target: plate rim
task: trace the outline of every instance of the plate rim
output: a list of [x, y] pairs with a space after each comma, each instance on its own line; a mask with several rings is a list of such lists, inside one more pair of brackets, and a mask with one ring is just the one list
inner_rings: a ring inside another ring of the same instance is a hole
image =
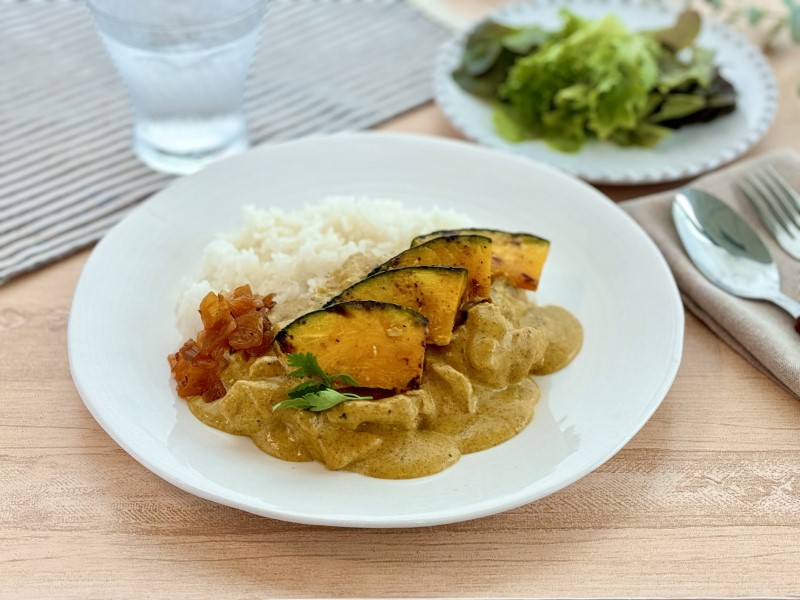
[[[126, 226], [135, 214], [143, 210], [159, 197], [189, 178], [177, 179], [161, 191], [148, 198], [109, 231], [93, 250], [82, 270], [74, 292], [67, 331], [67, 346], [70, 372], [79, 395], [92, 416], [110, 437], [127, 453], [145, 468], [176, 487], [204, 499], [259, 515], [279, 520], [304, 524], [364, 528], [403, 528], [433, 526], [476, 519], [506, 511], [536, 501], [564, 488], [591, 473], [614, 456], [641, 430], [661, 404], [675, 379], [682, 358], [685, 316], [677, 285], [665, 259], [653, 241], [630, 215], [590, 185], [547, 164], [460, 141], [431, 135], [399, 132], [358, 132], [314, 136], [273, 144], [265, 144], [239, 156], [263, 151], [267, 153], [288, 145], [312, 144], [333, 139], [354, 140], [380, 138], [417, 144], [427, 144], [493, 155], [500, 160], [517, 162], [527, 168], [541, 168], [557, 178], [565, 178], [613, 205], [611, 209], [619, 213], [649, 250], [671, 292], [671, 307], [675, 316], [671, 333], [673, 337], [669, 363], [665, 365], [659, 385], [648, 398], [649, 408], [641, 416], [637, 425], [617, 444], [590, 464], [576, 471], [571, 477], [559, 480], [533, 494], [528, 491], [530, 485], [485, 506], [475, 504], [446, 513], [438, 512], [400, 517], [324, 515], [287, 510], [277, 511], [256, 507], [231, 497], [225, 497], [183, 480], [171, 470], [152, 460], [118, 435], [101, 409], [102, 402], [94, 400], [82, 372], [76, 332], [82, 318], [76, 305], [87, 292], [85, 288], [88, 275], [109, 240]], [[238, 158], [232, 157], [207, 168], [203, 172], [214, 170]]]
[[[709, 15], [703, 15], [703, 27], [708, 28], [741, 47], [753, 57], [753, 65], [762, 79], [765, 107], [756, 124], [734, 143], [700, 162], [691, 162], [678, 167], [646, 168], [637, 173], [628, 171], [624, 174], [589, 170], [579, 167], [560, 166], [556, 168], [589, 182], [602, 185], [619, 185], [630, 186], [676, 182], [692, 178], [730, 163], [739, 158], [764, 138], [776, 118], [780, 94], [776, 77], [769, 62], [762, 52], [742, 33]], [[571, 9], [584, 5], [608, 5], [623, 7], [633, 5], [676, 16], [679, 11], [674, 7], [652, 0], [569, 0], [565, 3], [558, 0], [519, 0], [492, 10], [440, 46], [433, 69], [434, 100], [452, 126], [473, 142], [509, 154], [523, 157], [542, 163], [541, 157], [530, 157], [520, 145], [519, 150], [499, 144], [494, 138], [484, 135], [482, 128], [464, 117], [454, 103], [456, 96], [451, 95], [453, 89], [457, 95], [468, 95], [450, 83], [450, 69], [460, 55], [467, 37], [481, 24], [490, 19], [503, 20], [516, 13], [539, 9], [544, 5], [558, 5]], [[541, 140], [529, 140], [543, 144]]]

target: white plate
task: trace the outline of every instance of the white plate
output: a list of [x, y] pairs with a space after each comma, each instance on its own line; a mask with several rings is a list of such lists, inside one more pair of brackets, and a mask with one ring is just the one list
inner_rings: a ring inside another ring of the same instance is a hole
[[[709, 123], [682, 128], [653, 148], [622, 148], [607, 142], [590, 142], [579, 153], [569, 154], [554, 150], [541, 141], [527, 141], [515, 144], [505, 140], [494, 131], [491, 104], [461, 90], [452, 79], [451, 73], [459, 63], [468, 31], [442, 46], [435, 70], [436, 101], [450, 121], [468, 137], [483, 144], [543, 162], [595, 183], [616, 184], [634, 184], [663, 182], [688, 178], [718, 167], [737, 158], [764, 136], [773, 120], [777, 109], [778, 91], [775, 78], [766, 59], [742, 34], [710, 18], [704, 18], [699, 45], [717, 50], [716, 61], [722, 73], [737, 89], [737, 111]], [[537, 23], [549, 29], [560, 27], [559, 10], [564, 6], [582, 16], [597, 18], [615, 12], [632, 30], [655, 29], [675, 23], [676, 10], [665, 3], [642, 0], [543, 0], [538, 2], [515, 3], [491, 13], [489, 18], [514, 25]]]
[[[258, 148], [179, 181], [140, 206], [103, 239], [89, 258], [76, 290], [69, 323], [69, 357], [74, 381], [90, 412], [119, 445], [150, 470], [179, 487], [204, 498], [277, 519], [329, 525], [406, 527], [454, 522], [500, 512], [546, 496], [584, 476], [615, 454], [644, 424], [662, 400], [675, 376], [682, 350], [683, 311], [674, 280], [656, 246], [626, 214], [593, 188], [553, 169], [466, 143], [403, 134], [354, 134], [309, 139]], [[166, 357], [182, 343], [173, 319], [179, 280], [198, 271], [202, 249], [217, 231], [238, 227], [243, 203], [290, 208], [333, 194], [394, 198], [413, 206], [453, 207], [468, 214], [481, 226], [536, 232], [552, 240], [552, 248], [539, 293], [540, 302], [561, 304], [574, 312], [585, 325], [585, 346], [575, 362], [559, 374], [538, 378], [544, 394], [532, 424], [518, 436], [496, 448], [463, 457], [454, 467], [434, 476], [401, 482], [373, 479], [352, 473], [327, 471], [320, 464], [282, 462], [259, 451], [249, 439], [217, 431], [197, 421], [174, 392]]]

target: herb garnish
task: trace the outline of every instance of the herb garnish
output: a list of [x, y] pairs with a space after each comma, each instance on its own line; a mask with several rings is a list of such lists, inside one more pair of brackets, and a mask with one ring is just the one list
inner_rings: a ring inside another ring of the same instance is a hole
[[272, 411], [290, 408], [302, 409], [318, 412], [326, 410], [344, 402], [354, 400], [372, 400], [372, 396], [362, 396], [352, 393], [343, 393], [332, 388], [337, 381], [347, 386], [359, 386], [352, 376], [345, 374], [327, 375], [319, 365], [316, 357], [310, 353], [292, 353], [287, 356], [289, 366], [296, 368], [288, 373], [288, 377], [317, 379], [302, 382], [289, 391], [289, 399], [279, 402], [273, 406]]

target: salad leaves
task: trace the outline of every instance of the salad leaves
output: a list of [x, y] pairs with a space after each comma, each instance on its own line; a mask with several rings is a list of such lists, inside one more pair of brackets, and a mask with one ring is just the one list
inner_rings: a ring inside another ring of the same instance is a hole
[[631, 33], [617, 16], [610, 15], [598, 20], [586, 20], [562, 9], [562, 29], [548, 32], [538, 27], [513, 27], [489, 21], [477, 28], [468, 39], [461, 63], [453, 74], [455, 81], [466, 91], [497, 102], [493, 121], [497, 130], [507, 140], [542, 139], [554, 148], [567, 152], [576, 152], [590, 139], [608, 140], [619, 145], [654, 146], [674, 129], [689, 124], [708, 121], [733, 111], [736, 104], [735, 89], [719, 74], [712, 51], [694, 46], [701, 25], [699, 15], [692, 11], [684, 12], [672, 28], [648, 32]]

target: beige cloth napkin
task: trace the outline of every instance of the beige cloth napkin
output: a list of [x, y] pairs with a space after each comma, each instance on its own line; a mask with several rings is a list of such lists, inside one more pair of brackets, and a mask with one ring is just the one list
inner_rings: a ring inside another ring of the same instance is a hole
[[[674, 190], [649, 196], [620, 204], [645, 230], [657, 244], [672, 270], [686, 307], [735, 350], [794, 396], [800, 399], [800, 336], [794, 329], [794, 319], [781, 309], [769, 303], [740, 299], [721, 290], [709, 282], [694, 266], [682, 246], [672, 221], [671, 208]], [[800, 189], [800, 155], [793, 150], [779, 150], [735, 165], [696, 180], [690, 185], [713, 194], [730, 205], [752, 225], [769, 249], [780, 270], [783, 292], [800, 301], [800, 264], [782, 250], [763, 226], [753, 209], [733, 185], [748, 171], [756, 165], [771, 163], [795, 189]]]

